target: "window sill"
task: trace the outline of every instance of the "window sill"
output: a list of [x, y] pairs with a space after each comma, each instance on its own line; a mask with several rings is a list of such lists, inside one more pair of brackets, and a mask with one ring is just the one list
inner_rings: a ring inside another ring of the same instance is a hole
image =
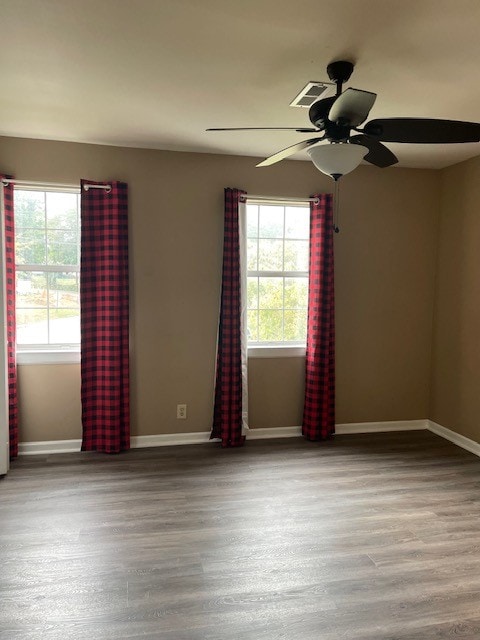
[[17, 365], [61, 364], [80, 364], [80, 351], [63, 351], [59, 350], [57, 351], [17, 351], [16, 355]]
[[248, 358], [277, 358], [300, 357], [305, 357], [306, 347], [297, 345], [295, 346], [248, 346]]

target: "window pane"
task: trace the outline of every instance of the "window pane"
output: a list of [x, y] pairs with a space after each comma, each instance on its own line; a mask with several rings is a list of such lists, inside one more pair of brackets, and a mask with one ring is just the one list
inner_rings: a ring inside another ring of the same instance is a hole
[[247, 313], [247, 339], [250, 341], [258, 341], [258, 311], [254, 310], [249, 310]]
[[24, 272], [17, 269], [16, 278], [16, 301], [17, 309], [28, 307], [47, 307], [47, 278], [45, 273], [41, 272]]
[[247, 239], [247, 270], [252, 271], [256, 271], [258, 267], [257, 266], [257, 251], [258, 245], [257, 240], [253, 240]]
[[285, 278], [285, 309], [302, 309], [307, 308], [308, 302], [308, 278]]
[[259, 340], [264, 341], [279, 342], [283, 340], [283, 310], [259, 310]]
[[30, 264], [34, 265], [46, 263], [45, 231], [41, 229], [25, 229], [17, 228], [15, 236], [15, 242], [16, 264]]
[[283, 238], [284, 228], [284, 206], [274, 206], [262, 205], [259, 207], [260, 211], [259, 236], [265, 238]]
[[286, 207], [285, 212], [285, 237], [295, 239], [304, 239], [308, 240], [309, 236], [310, 214], [309, 208], [303, 207]]
[[259, 280], [259, 309], [283, 309], [283, 278], [279, 277], [261, 277]]
[[47, 231], [47, 243], [64, 244], [77, 244], [77, 229], [50, 229], [50, 227]]
[[258, 278], [253, 277], [249, 277], [247, 280], [247, 309], [258, 309]]
[[[57, 344], [76, 343], [80, 342], [79, 305], [79, 214], [80, 197], [78, 193], [34, 191], [24, 191], [15, 189], [16, 220], [16, 256], [18, 265], [16, 282], [17, 298], [17, 341], [19, 345], [30, 345], [42, 348]], [[38, 265], [59, 268], [58, 272], [42, 271], [43, 267], [33, 273], [21, 265]], [[67, 265], [76, 271], [66, 272]]]
[[283, 240], [259, 240], [259, 263], [258, 268], [259, 270], [274, 271], [279, 271], [283, 270]]
[[57, 344], [80, 343], [80, 314], [79, 309], [54, 309], [50, 311], [50, 343]]
[[47, 250], [48, 254], [47, 259], [47, 264], [52, 265], [70, 265], [72, 266], [78, 264], [78, 247], [76, 243], [49, 243]]
[[258, 238], [258, 205], [247, 205], [246, 209], [247, 217], [247, 237], [252, 238]]
[[249, 341], [260, 345], [264, 343], [305, 343], [308, 300], [309, 243], [310, 225], [310, 207], [285, 203], [285, 205], [247, 205], [247, 269], [252, 275], [247, 279], [248, 333]]
[[307, 310], [285, 310], [284, 317], [284, 339], [288, 341], [306, 341]]
[[16, 315], [17, 329], [17, 342], [19, 345], [24, 344], [46, 344], [48, 341], [48, 334], [47, 309], [17, 309]]
[[49, 304], [51, 308], [79, 308], [79, 274], [63, 272], [65, 273], [48, 273], [49, 291]]
[[285, 271], [308, 271], [309, 267], [309, 245], [308, 241], [298, 240], [285, 240], [285, 260], [284, 267]]
[[44, 192], [20, 190], [14, 189], [14, 196], [15, 218], [15, 224], [17, 228], [25, 227], [32, 228], [43, 228], [45, 225], [45, 196]]
[[60, 229], [70, 229], [76, 231], [78, 224], [78, 195], [74, 193], [66, 193], [46, 192], [47, 227], [51, 229], [55, 228]]

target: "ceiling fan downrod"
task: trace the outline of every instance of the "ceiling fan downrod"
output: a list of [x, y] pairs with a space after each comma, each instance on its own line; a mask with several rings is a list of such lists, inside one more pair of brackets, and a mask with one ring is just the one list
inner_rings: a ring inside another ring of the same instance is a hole
[[313, 103], [309, 111], [309, 118], [312, 124], [321, 131], [326, 130], [328, 138], [339, 142], [348, 139], [350, 131], [343, 122], [339, 123], [329, 122], [328, 115], [335, 101], [342, 93], [343, 84], [349, 79], [354, 69], [353, 63], [348, 61], [339, 60], [331, 63], [327, 66], [327, 73], [330, 80], [336, 84], [336, 94], [334, 97], [324, 98]]
[[340, 60], [341, 61], [335, 61], [331, 63], [327, 66], [327, 72], [329, 79], [336, 83], [336, 98], [342, 93], [342, 85], [347, 81], [348, 81], [354, 69], [354, 66], [352, 62]]

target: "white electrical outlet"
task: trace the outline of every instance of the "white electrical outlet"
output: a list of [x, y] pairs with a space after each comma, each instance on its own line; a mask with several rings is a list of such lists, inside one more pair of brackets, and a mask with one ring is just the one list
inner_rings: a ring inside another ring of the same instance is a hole
[[187, 417], [187, 405], [185, 404], [177, 404], [177, 419], [186, 419]]

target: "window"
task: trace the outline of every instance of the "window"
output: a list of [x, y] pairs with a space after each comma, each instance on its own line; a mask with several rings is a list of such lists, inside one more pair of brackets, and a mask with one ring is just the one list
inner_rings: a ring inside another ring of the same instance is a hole
[[80, 226], [79, 222], [80, 200], [79, 191], [37, 190], [16, 188], [14, 193], [15, 219], [17, 350], [20, 362], [29, 361], [20, 354], [27, 352], [38, 352], [79, 351], [80, 338], [79, 282], [80, 268]]
[[[273, 347], [305, 347], [306, 339], [308, 295], [309, 239], [310, 209], [308, 204], [285, 203], [265, 204], [250, 201], [246, 206], [247, 225], [247, 323], [248, 345], [252, 353], [252, 347], [267, 347], [271, 356]], [[268, 355], [260, 352], [256, 355]]]

